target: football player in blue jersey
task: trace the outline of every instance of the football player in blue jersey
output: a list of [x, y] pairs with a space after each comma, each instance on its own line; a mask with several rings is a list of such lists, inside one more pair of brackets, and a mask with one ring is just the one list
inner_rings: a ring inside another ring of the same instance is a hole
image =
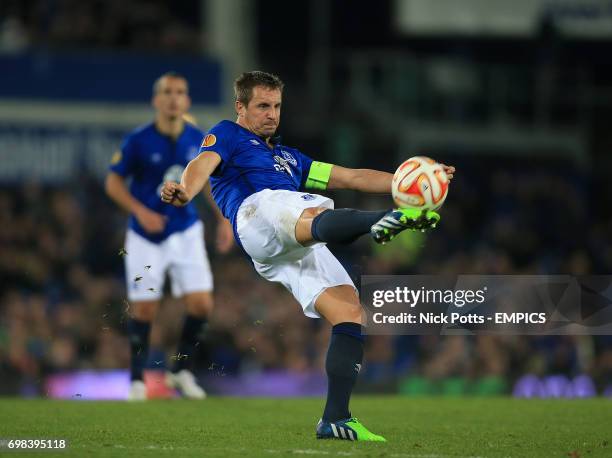
[[[156, 111], [155, 120], [129, 134], [113, 157], [105, 185], [107, 194], [130, 215], [125, 244], [125, 260], [127, 291], [131, 307], [128, 329], [131, 351], [131, 381], [128, 400], [146, 400], [146, 389], [143, 379], [143, 369], [147, 361], [151, 323], [159, 307], [166, 273], [170, 276], [173, 296], [182, 298], [186, 307], [186, 313], [174, 366], [166, 375], [167, 386], [176, 388], [187, 398], [202, 399], [206, 393], [197, 383], [191, 369], [194, 354], [200, 336], [213, 307], [213, 280], [204, 242], [204, 229], [193, 203], [177, 208], [162, 204], [158, 199], [163, 182], [179, 180], [186, 165], [197, 156], [204, 134], [191, 123], [185, 122], [184, 117], [190, 106], [187, 79], [172, 71], [159, 77], [154, 84], [152, 103]], [[222, 253], [230, 249], [232, 242], [232, 228], [209, 197], [217, 218], [217, 247]], [[132, 179], [128, 189], [127, 178]]]
[[[339, 262], [325, 246], [326, 242], [349, 243], [368, 232], [378, 243], [385, 243], [405, 229], [421, 230], [434, 227], [439, 219], [438, 213], [394, 209], [378, 211], [361, 211], [353, 209], [334, 209], [332, 200], [305, 190], [352, 189], [366, 192], [391, 193], [392, 174], [368, 169], [352, 169], [313, 160], [298, 150], [281, 144], [275, 136], [280, 119], [283, 84], [277, 76], [254, 70], [241, 75], [235, 82], [237, 122], [222, 121], [211, 129], [204, 139], [199, 155], [187, 165], [179, 185], [173, 181], [165, 182], [161, 192], [161, 200], [179, 208], [188, 204], [210, 179], [213, 196], [223, 213], [232, 223], [236, 241], [251, 258], [256, 271], [267, 280], [282, 283], [297, 299], [306, 315], [313, 318], [324, 317], [333, 325], [326, 361], [326, 371], [328, 378], [328, 393], [323, 415], [316, 428], [316, 436], [321, 439], [332, 438], [351, 440], [384, 441], [383, 437], [372, 433], [353, 417], [349, 409], [349, 399], [363, 359], [362, 310], [353, 282]], [[455, 168], [446, 167], [447, 172], [451, 178]]]

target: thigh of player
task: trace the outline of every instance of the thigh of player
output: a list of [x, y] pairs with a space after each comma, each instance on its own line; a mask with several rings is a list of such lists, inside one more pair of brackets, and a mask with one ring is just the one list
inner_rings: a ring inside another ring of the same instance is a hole
[[297, 221], [295, 228], [295, 237], [298, 243], [304, 246], [312, 245], [315, 241], [312, 236], [312, 222], [316, 216], [329, 209], [326, 207], [316, 207], [314, 208], [306, 208], [301, 214]]
[[128, 230], [126, 234], [125, 249], [127, 253], [124, 257], [126, 276], [126, 284], [128, 299], [131, 301], [156, 301], [160, 300], [162, 296], [165, 272], [167, 267], [167, 261], [164, 256], [163, 249], [161, 244], [156, 244], [146, 239], [132, 230]]
[[236, 225], [241, 244], [252, 259], [263, 264], [275, 263], [281, 260], [297, 260], [307, 253], [308, 248], [297, 239], [299, 223], [305, 214], [310, 215], [333, 207], [333, 201], [326, 197], [314, 194], [305, 193], [282, 190], [264, 190], [246, 198], [238, 210]]
[[[317, 245], [316, 247], [308, 248], [305, 255], [298, 260], [289, 260], [267, 263], [260, 263], [254, 260], [254, 267], [260, 275], [270, 281], [281, 283], [290, 291], [301, 306], [305, 315], [312, 318], [326, 317], [332, 324], [335, 319], [347, 318], [343, 321], [355, 321], [353, 310], [355, 303], [360, 309], [354, 284], [344, 268], [325, 245]], [[332, 314], [331, 309], [335, 307], [346, 309], [346, 313]], [[322, 304], [318, 308], [314, 304]]]
[[364, 313], [358, 298], [355, 288], [347, 285], [340, 285], [326, 288], [323, 292], [319, 294], [315, 302], [314, 309], [332, 325], [334, 325], [345, 322], [349, 322], [361, 324], [365, 323]]
[[205, 292], [210, 293], [213, 289], [213, 278], [204, 240], [204, 228], [202, 222], [198, 221], [183, 232], [172, 234], [164, 244], [164, 251], [169, 260], [169, 273], [173, 297], [180, 297], [190, 294]]

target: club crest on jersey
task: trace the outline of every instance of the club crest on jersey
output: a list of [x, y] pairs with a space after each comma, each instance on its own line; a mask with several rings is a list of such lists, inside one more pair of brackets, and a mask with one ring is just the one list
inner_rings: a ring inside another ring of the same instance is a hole
[[277, 155], [273, 157], [276, 163], [274, 166], [275, 170], [283, 172], [285, 172], [291, 176], [293, 176], [293, 174], [291, 168], [289, 164], [289, 161]]
[[182, 175], [184, 171], [184, 166], [176, 164], [169, 167], [164, 174], [162, 182], [158, 185], [156, 193], [158, 195], [160, 194], [163, 187], [164, 182], [170, 181], [173, 182], [180, 183]]
[[208, 147], [212, 146], [217, 143], [216, 142], [217, 140], [215, 135], [213, 134], [207, 134], [204, 138], [201, 147]]
[[286, 151], [282, 150], [281, 149], [281, 153], [284, 159], [289, 163], [295, 167], [297, 166], [297, 162], [293, 155]]
[[164, 182], [171, 181], [178, 183], [180, 183], [181, 178], [184, 171], [184, 167], [180, 164], [176, 164], [169, 167], [164, 174], [163, 180]]

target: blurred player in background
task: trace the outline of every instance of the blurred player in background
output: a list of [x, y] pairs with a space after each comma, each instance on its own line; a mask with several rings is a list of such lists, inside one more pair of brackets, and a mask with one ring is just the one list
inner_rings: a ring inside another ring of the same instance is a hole
[[[162, 184], [168, 181], [179, 181], [185, 167], [197, 154], [203, 138], [202, 132], [189, 121], [187, 111], [190, 107], [187, 79], [177, 73], [165, 73], [154, 82], [152, 103], [156, 111], [155, 121], [137, 129], [126, 137], [119, 151], [113, 156], [105, 187], [107, 194], [122, 208], [130, 213], [125, 245], [125, 260], [127, 292], [131, 307], [131, 316], [128, 324], [131, 352], [131, 383], [128, 399], [133, 400], [146, 400], [146, 389], [143, 379], [143, 370], [148, 358], [149, 340], [151, 325], [161, 301], [165, 275], [169, 274], [173, 295], [182, 299], [187, 307], [174, 367], [165, 375], [168, 386], [176, 388], [186, 397], [200, 399], [205, 397], [205, 392], [197, 383], [191, 369], [197, 343], [213, 307], [213, 280], [204, 242], [204, 229], [193, 203], [178, 209], [163, 204], [158, 200]], [[204, 191], [217, 217], [217, 248], [222, 252], [228, 251], [232, 244], [232, 228], [211, 199], [209, 188]], [[125, 181], [128, 177], [132, 179], [129, 189]]]
[[[325, 246], [325, 242], [350, 243], [369, 232], [377, 243], [385, 243], [405, 229], [421, 230], [434, 227], [439, 219], [438, 213], [404, 209], [362, 211], [351, 209], [334, 209], [333, 201], [320, 195], [300, 192], [305, 189], [352, 189], [365, 192], [391, 193], [392, 174], [368, 169], [350, 169], [313, 160], [296, 149], [281, 145], [275, 134], [279, 125], [283, 83], [274, 75], [256, 71], [242, 74], [235, 83], [237, 122], [222, 121], [210, 130], [204, 140], [199, 156], [188, 165], [179, 184], [170, 180], [163, 185], [161, 196], [163, 201], [178, 207], [188, 204], [210, 179], [214, 198], [223, 212], [232, 222], [236, 240], [251, 258], [258, 273], [268, 280], [282, 283], [297, 299], [306, 315], [314, 318], [325, 317], [333, 327], [326, 362], [328, 381], [328, 396], [323, 415], [316, 428], [316, 436], [322, 439], [333, 438], [351, 440], [384, 441], [384, 437], [371, 433], [350, 414], [349, 401], [363, 359], [362, 311], [354, 284], [340, 263]], [[445, 167], [450, 179], [455, 168]]]

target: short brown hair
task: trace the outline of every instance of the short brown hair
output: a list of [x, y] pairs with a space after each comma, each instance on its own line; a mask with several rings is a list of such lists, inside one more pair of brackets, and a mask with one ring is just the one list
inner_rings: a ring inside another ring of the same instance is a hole
[[158, 77], [155, 81], [153, 85], [153, 95], [156, 95], [161, 89], [161, 81], [165, 78], [169, 78], [180, 79], [184, 80], [187, 86], [187, 91], [189, 91], [189, 85], [187, 80], [185, 76], [177, 72], [173, 71], [168, 71]]
[[249, 71], [241, 74], [234, 82], [234, 89], [236, 100], [247, 106], [253, 95], [253, 88], [257, 86], [262, 86], [271, 89], [278, 89], [282, 92], [284, 84], [279, 77], [273, 74], [260, 71]]

